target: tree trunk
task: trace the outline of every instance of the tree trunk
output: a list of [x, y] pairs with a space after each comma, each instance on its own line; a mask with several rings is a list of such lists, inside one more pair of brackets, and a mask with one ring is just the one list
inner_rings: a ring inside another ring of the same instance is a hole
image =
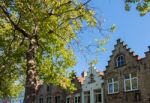
[[38, 46], [36, 40], [37, 39], [32, 38], [30, 41], [29, 47], [26, 55], [27, 61], [26, 77], [25, 90], [25, 92], [24, 103], [35, 103], [36, 91], [37, 93], [38, 86], [38, 82], [36, 66], [36, 53]]

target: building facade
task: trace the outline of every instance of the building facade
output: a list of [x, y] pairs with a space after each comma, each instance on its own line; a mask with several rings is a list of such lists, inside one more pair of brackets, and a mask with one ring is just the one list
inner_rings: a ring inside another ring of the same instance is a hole
[[98, 72], [94, 66], [91, 66], [88, 71], [84, 81], [82, 85], [82, 89], [81, 93], [82, 99], [82, 103], [104, 103], [103, 94], [103, 90], [102, 86], [103, 82], [103, 74], [102, 72]]
[[66, 103], [81, 103], [81, 92], [82, 88], [81, 88], [84, 80], [85, 78], [85, 77], [83, 74], [82, 77], [77, 77], [73, 78], [72, 83], [76, 84], [75, 85], [77, 90], [72, 93], [67, 92], [66, 101]]
[[[76, 77], [72, 79], [72, 83], [76, 84], [77, 90], [73, 93], [69, 93], [68, 91], [56, 86], [52, 85], [46, 85], [46, 84], [41, 86], [37, 96], [36, 99], [36, 103], [150, 103], [150, 79], [149, 81], [150, 75], [150, 47], [149, 45], [148, 50], [149, 51], [145, 52], [145, 57], [141, 58], [137, 55], [129, 48], [127, 46], [124, 42], [119, 39], [118, 39], [111, 56], [110, 55], [110, 59], [108, 62], [108, 66], [106, 66], [106, 70], [104, 72], [100, 72], [93, 66], [90, 67], [87, 72], [83, 72], [81, 77]], [[24, 95], [24, 91], [20, 93], [20, 95], [16, 98], [12, 98], [12, 97], [0, 99], [0, 103], [23, 103]]]
[[112, 56], [111, 54], [110, 59], [108, 62], [108, 65], [104, 73], [105, 74], [104, 79], [104, 87], [105, 103], [150, 103], [150, 80], [147, 79], [150, 78], [150, 46], [148, 52], [146, 52], [146, 54], [144, 58], [141, 58], [133, 52], [127, 46], [124, 42], [119, 39], [118, 38], [115, 48], [112, 52]]
[[36, 99], [36, 103], [65, 103], [66, 102], [65, 99], [67, 94], [66, 94], [65, 90], [64, 90], [59, 87], [51, 85], [42, 85], [40, 88], [40, 90], [38, 94]]
[[69, 92], [62, 89], [59, 88], [61, 87], [58, 87], [50, 85], [43, 85], [40, 90], [36, 99], [36, 103], [104, 103], [103, 88], [102, 89], [103, 79], [102, 81], [103, 76], [103, 72], [98, 72], [95, 67], [90, 67], [88, 71], [89, 72], [83, 72], [81, 77], [76, 77], [71, 81], [76, 85], [77, 89], [74, 93], [69, 93]]

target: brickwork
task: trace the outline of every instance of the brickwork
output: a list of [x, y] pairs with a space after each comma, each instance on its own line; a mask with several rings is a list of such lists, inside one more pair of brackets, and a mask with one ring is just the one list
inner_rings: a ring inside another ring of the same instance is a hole
[[[110, 55], [110, 59], [108, 62], [108, 66], [106, 66], [106, 70], [104, 71], [104, 75], [103, 79], [104, 81], [102, 84], [104, 103], [150, 103], [150, 47], [148, 48], [149, 50], [145, 53], [145, 57], [141, 58], [137, 55], [129, 48], [127, 46], [124, 42], [119, 39], [118, 39], [111, 56]], [[83, 87], [85, 83], [85, 79], [87, 75], [84, 71], [82, 77], [76, 77], [71, 81], [76, 84], [78, 90], [71, 94], [58, 87], [50, 85], [49, 86], [49, 90], [47, 85], [43, 85], [40, 90], [37, 98], [37, 102], [35, 103], [39, 103], [39, 100], [41, 97], [45, 99], [40, 103], [47, 103], [47, 97], [51, 97], [51, 103], [81, 103], [84, 101], [83, 91]], [[60, 96], [60, 102], [56, 102], [56, 98], [54, 98], [58, 96]], [[80, 97], [80, 102], [78, 100], [76, 97]], [[67, 98], [69, 98], [69, 102], [66, 102]], [[92, 98], [94, 98], [92, 94]], [[100, 79], [99, 82], [100, 84]], [[79, 102], [74, 102], [77, 101]]]
[[[42, 101], [41, 103], [50, 103], [50, 102], [48, 102], [48, 98], [50, 98], [50, 99], [51, 103], [57, 103], [56, 101], [60, 101], [60, 103], [65, 103], [66, 102], [64, 98], [66, 98], [66, 92], [62, 89], [59, 87], [51, 85], [42, 85], [40, 90], [36, 99], [36, 103], [40, 103], [40, 98], [41, 100], [42, 98], [41, 102]], [[57, 100], [56, 99], [57, 97]]]
[[[36, 98], [36, 103], [67, 103], [67, 97], [71, 98], [70, 99], [69, 101], [71, 101], [68, 103], [74, 103], [74, 99], [76, 96], [80, 96], [81, 86], [81, 85], [83, 81], [83, 77], [77, 78], [79, 77], [75, 77], [72, 81], [76, 86], [77, 89], [74, 93], [70, 93], [66, 90], [64, 90], [59, 87], [52, 85], [48, 84], [50, 85], [42, 85], [39, 92], [38, 91], [38, 96]], [[51, 102], [48, 102], [49, 101]]]
[[[150, 51], [146, 52], [146, 56], [145, 57], [141, 59], [130, 50], [120, 39], [118, 40], [117, 41], [117, 45], [116, 43], [115, 48], [112, 52], [112, 54], [110, 57], [110, 61], [108, 61], [108, 66], [106, 67], [104, 79], [104, 87], [105, 93], [104, 91], [105, 99], [105, 103], [150, 103], [150, 80], [148, 80], [150, 77]], [[137, 78], [137, 86], [138, 86], [136, 90], [132, 90], [128, 91], [125, 90], [126, 87], [125, 82], [125, 75], [132, 74], [132, 73], [136, 74]], [[119, 89], [117, 93], [115, 93], [109, 94], [108, 91], [108, 79], [110, 78], [114, 78], [115, 76], [118, 80], [118, 87]], [[119, 55], [123, 55], [124, 57], [125, 62], [124, 65], [117, 67], [116, 64], [117, 61], [116, 60]]]

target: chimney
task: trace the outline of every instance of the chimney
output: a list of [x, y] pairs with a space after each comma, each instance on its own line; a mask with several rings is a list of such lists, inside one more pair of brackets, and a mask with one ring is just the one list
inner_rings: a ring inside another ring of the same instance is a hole
[[83, 77], [87, 76], [87, 72], [85, 71], [84, 71], [81, 73], [82, 77]]

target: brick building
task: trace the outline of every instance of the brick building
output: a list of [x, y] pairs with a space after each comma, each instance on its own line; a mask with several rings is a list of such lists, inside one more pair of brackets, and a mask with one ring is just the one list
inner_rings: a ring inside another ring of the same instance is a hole
[[118, 39], [111, 56], [110, 55], [110, 59], [108, 62], [108, 66], [106, 66], [106, 70], [104, 71], [104, 75], [102, 72], [98, 72], [96, 68], [92, 67], [88, 68], [88, 72], [83, 72], [82, 76], [80, 77], [75, 77], [72, 82], [76, 84], [78, 90], [71, 94], [64, 90], [58, 87], [50, 85], [43, 85], [40, 90], [36, 100], [38, 101], [35, 103], [150, 103], [150, 79], [149, 81], [150, 75], [150, 46], [149, 49], [145, 54], [145, 57], [141, 58], [137, 55], [129, 48], [127, 46], [124, 42], [119, 39]]
[[65, 90], [64, 90], [59, 87], [51, 85], [42, 85], [40, 88], [40, 90], [36, 99], [36, 103], [65, 103], [65, 99], [63, 98], [66, 98], [66, 94]]
[[59, 87], [51, 85], [45, 85], [41, 86], [40, 90], [36, 99], [36, 103], [104, 103], [103, 89], [102, 86], [103, 82], [102, 78], [104, 74], [102, 73], [104, 72], [98, 72], [95, 67], [90, 67], [88, 71], [89, 72], [83, 72], [81, 77], [76, 77], [71, 81], [76, 85], [77, 89], [74, 93], [69, 93], [68, 91], [64, 90]]
[[60, 87], [49, 84], [50, 85], [42, 85], [40, 88], [39, 93], [38, 91], [38, 96], [36, 98], [36, 103], [80, 103], [80, 98], [81, 86], [83, 82], [84, 78], [85, 77], [75, 77], [72, 81], [76, 86], [77, 90], [73, 93], [72, 94], [68, 92], [69, 91], [63, 89]]
[[124, 42], [119, 39], [118, 38], [115, 48], [112, 52], [112, 56], [111, 54], [110, 59], [108, 62], [108, 65], [104, 73], [105, 74], [104, 79], [104, 93], [105, 103], [150, 103], [150, 80], [147, 79], [150, 78], [150, 48], [149, 46], [149, 51], [145, 53], [145, 57], [143, 58], [141, 58], [133, 52], [127, 46]]

